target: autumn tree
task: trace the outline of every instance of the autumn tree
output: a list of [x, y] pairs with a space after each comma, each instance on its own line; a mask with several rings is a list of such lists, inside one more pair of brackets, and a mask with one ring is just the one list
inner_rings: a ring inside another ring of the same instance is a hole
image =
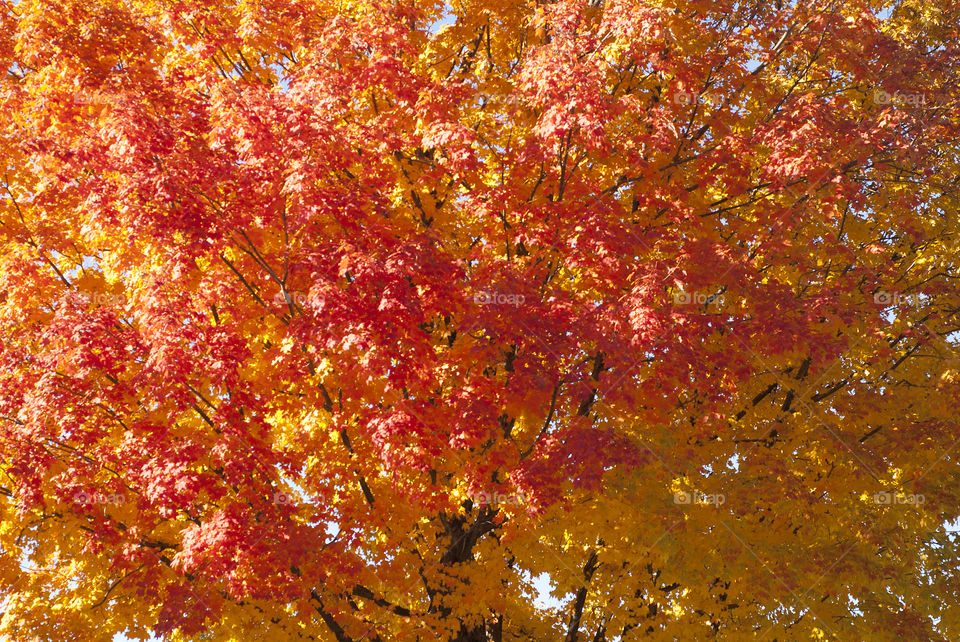
[[0, 54], [6, 71], [0, 93], [0, 634], [11, 640], [111, 640], [116, 634], [177, 640], [566, 640], [956, 640], [960, 635], [958, 548], [950, 527], [960, 517], [958, 115], [960, 5], [953, 0], [558, 0], [549, 2], [283, 1], [2, 0]]

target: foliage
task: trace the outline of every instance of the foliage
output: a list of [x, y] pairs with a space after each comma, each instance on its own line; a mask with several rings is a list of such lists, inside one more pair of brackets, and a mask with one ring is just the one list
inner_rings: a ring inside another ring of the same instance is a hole
[[[960, 637], [958, 550], [948, 526], [960, 516], [957, 218], [958, 3], [856, 0], [558, 0], [554, 2], [434, 2], [3, 0], [2, 12], [0, 267], [0, 635], [57, 640], [111, 640], [115, 633], [175, 640], [316, 640], [953, 639]], [[538, 600], [536, 577], [550, 584], [552, 599]]]

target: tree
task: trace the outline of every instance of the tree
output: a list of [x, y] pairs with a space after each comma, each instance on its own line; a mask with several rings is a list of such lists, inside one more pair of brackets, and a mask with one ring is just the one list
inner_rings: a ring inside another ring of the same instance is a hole
[[[960, 6], [951, 0], [688, 1], [418, 2], [3, 0], [0, 261], [0, 631], [13, 639], [110, 640], [117, 633], [182, 640], [393, 640], [956, 639], [960, 634], [958, 548], [950, 526], [960, 517], [957, 162]], [[553, 597], [537, 600], [538, 577]]]

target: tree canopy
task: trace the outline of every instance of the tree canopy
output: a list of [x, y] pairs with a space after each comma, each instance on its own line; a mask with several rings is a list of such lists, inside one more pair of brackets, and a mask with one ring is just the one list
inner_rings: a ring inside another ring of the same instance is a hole
[[0, 157], [0, 635], [13, 640], [110, 640], [117, 634], [178, 640], [506, 640], [873, 639], [960, 639], [960, 580], [953, 524], [960, 516], [960, 398], [958, 252], [960, 5], [954, 0], [555, 0], [551, 2], [306, 0], [0, 0]]

